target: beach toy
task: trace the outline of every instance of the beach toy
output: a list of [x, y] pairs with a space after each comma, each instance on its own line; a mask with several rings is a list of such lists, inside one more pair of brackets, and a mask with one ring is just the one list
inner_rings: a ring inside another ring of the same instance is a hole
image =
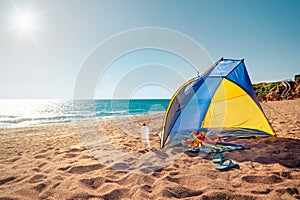
[[194, 135], [198, 136], [200, 133], [200, 131], [194, 131], [190, 133], [193, 135]]
[[213, 135], [215, 136], [211, 136], [210, 139], [214, 141], [220, 142], [224, 141], [223, 140], [221, 135]]
[[187, 139], [186, 140], [182, 140], [183, 147], [184, 151], [199, 151], [199, 147], [200, 148], [202, 144], [202, 140], [200, 139], [199, 139], [201, 135], [199, 131], [193, 131], [195, 132], [191, 132], [191, 133]]

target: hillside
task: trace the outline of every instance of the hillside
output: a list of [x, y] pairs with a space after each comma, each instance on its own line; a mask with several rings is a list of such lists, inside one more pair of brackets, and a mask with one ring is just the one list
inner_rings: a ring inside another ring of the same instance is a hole
[[290, 80], [286, 81], [271, 82], [267, 83], [263, 83], [253, 84], [253, 87], [257, 96], [259, 101], [276, 101], [286, 99], [291, 99], [300, 98], [300, 75], [296, 75], [294, 81]]

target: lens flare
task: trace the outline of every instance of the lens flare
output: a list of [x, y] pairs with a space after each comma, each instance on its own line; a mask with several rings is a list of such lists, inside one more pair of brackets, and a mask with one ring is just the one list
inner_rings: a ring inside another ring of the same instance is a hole
[[12, 25], [19, 33], [24, 34], [29, 34], [31, 35], [36, 30], [38, 26], [37, 25], [37, 21], [36, 17], [34, 13], [30, 13], [29, 11], [20, 11], [15, 14], [15, 15], [12, 19], [13, 25]]
[[13, 9], [11, 13], [6, 16], [8, 25], [8, 29], [10, 33], [17, 35], [18, 39], [23, 39], [21, 40], [28, 38], [34, 41], [35, 41], [36, 33], [41, 30], [41, 23], [40, 23], [42, 16], [41, 17], [42, 12], [36, 9], [31, 5], [24, 6], [13, 4]]

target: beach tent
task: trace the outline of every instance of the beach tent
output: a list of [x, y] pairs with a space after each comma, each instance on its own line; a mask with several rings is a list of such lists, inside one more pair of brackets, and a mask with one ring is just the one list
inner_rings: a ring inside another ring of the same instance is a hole
[[203, 75], [191, 79], [178, 89], [171, 99], [166, 111], [161, 134], [161, 148], [172, 144], [174, 145], [179, 143], [188, 136], [191, 131], [200, 130], [212, 133], [220, 134], [223, 138], [232, 137], [236, 138], [254, 136], [267, 136], [274, 135], [273, 130], [265, 116], [255, 94], [247, 71], [245, 65], [244, 60], [240, 60], [224, 59], [222, 58], [205, 71]]

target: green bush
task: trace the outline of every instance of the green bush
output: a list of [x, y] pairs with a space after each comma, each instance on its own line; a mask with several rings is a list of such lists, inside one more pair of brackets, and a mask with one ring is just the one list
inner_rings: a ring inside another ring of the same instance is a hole
[[254, 84], [253, 87], [255, 92], [257, 96], [262, 95], [262, 94], [267, 95], [270, 91], [274, 91], [275, 90], [277, 86], [281, 84], [281, 82], [272, 82], [270, 83], [262, 83]]
[[295, 76], [295, 82], [298, 84], [300, 84], [300, 74], [296, 75]]

